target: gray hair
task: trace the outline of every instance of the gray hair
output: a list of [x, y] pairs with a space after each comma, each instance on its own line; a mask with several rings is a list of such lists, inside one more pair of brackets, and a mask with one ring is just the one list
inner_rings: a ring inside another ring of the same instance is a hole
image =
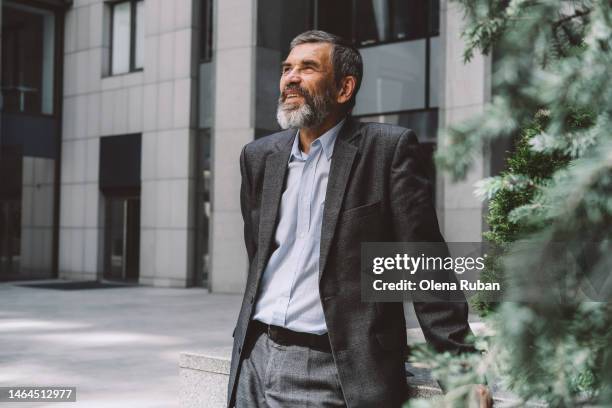
[[342, 79], [347, 76], [352, 76], [356, 78], [356, 84], [355, 89], [351, 98], [347, 103], [348, 111], [354, 107], [356, 100], [356, 96], [361, 84], [363, 73], [363, 65], [362, 58], [359, 52], [351, 43], [336, 35], [320, 30], [311, 30], [300, 34], [293, 39], [290, 44], [290, 50], [299, 45], [309, 43], [327, 43], [332, 44], [332, 62], [336, 86], [340, 86]]

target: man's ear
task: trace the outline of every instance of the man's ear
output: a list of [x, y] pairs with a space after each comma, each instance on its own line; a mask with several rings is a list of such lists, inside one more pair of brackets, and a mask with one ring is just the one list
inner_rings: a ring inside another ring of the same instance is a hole
[[337, 103], [341, 104], [345, 103], [350, 100], [355, 91], [356, 85], [356, 78], [353, 76], [345, 76], [341, 81], [337, 97]]

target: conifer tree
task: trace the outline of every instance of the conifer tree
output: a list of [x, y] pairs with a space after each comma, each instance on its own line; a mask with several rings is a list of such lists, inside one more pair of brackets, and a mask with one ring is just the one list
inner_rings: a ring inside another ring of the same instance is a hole
[[455, 0], [465, 12], [465, 59], [469, 60], [475, 52], [488, 53], [494, 48], [499, 56], [493, 76], [493, 98], [483, 113], [443, 131], [437, 164], [458, 179], [465, 175], [474, 158], [489, 141], [522, 133], [514, 156], [509, 160], [507, 171], [496, 178], [483, 181], [479, 187], [483, 195], [491, 198], [489, 221], [494, 225], [486, 238], [504, 245], [496, 263], [508, 282], [506, 298], [488, 319], [492, 332], [476, 340], [477, 347], [486, 353], [466, 355], [435, 354], [424, 348], [412, 358], [428, 365], [449, 390], [442, 400], [410, 401], [410, 407], [467, 406], [472, 384], [496, 377], [522, 400], [518, 407], [531, 400], [545, 401], [551, 407], [612, 406], [612, 277], [612, 140], [610, 121], [612, 114], [612, 6], [608, 0]]

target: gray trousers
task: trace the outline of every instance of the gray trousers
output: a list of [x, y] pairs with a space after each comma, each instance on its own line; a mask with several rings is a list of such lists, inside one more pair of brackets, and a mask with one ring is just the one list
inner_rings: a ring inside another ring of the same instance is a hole
[[327, 408], [346, 407], [332, 353], [295, 345], [279, 345], [272, 340], [264, 332], [255, 339], [251, 339], [245, 353], [238, 379], [236, 395], [236, 408], [285, 408], [298, 407]]

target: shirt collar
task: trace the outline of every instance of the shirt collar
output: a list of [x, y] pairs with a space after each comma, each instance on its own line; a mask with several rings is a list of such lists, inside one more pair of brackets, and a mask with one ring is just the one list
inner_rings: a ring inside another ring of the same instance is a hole
[[[327, 159], [330, 160], [333, 153], [334, 148], [336, 139], [339, 132], [346, 119], [342, 119], [342, 120], [314, 141], [311, 143], [314, 143], [317, 139], [320, 142]], [[294, 157], [298, 159], [303, 159], [302, 153], [299, 147], [299, 130], [298, 130], [294, 139], [290, 157], [289, 158], [289, 162]]]

